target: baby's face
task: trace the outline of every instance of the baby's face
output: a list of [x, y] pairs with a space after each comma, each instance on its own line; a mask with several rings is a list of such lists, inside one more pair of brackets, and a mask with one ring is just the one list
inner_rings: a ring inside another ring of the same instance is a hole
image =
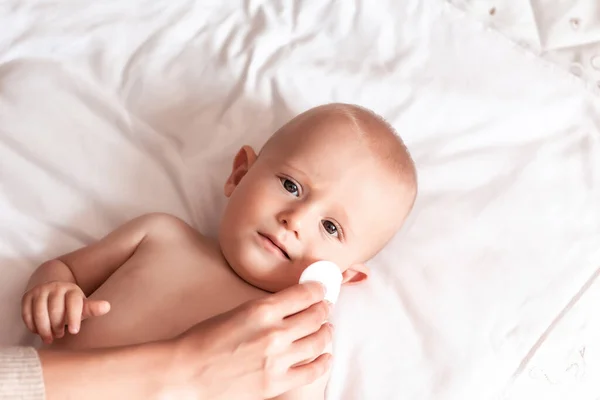
[[250, 148], [244, 147], [235, 159], [232, 173], [225, 186], [225, 194], [230, 198], [221, 223], [219, 239], [224, 256], [238, 275], [249, 283], [264, 290], [275, 292], [297, 283], [301, 273], [308, 264], [317, 260], [331, 260], [341, 267], [345, 282], [360, 281], [366, 277], [367, 270], [361, 263], [372, 256], [398, 228], [410, 208], [410, 202], [398, 204], [402, 188], [364, 148], [358, 140], [350, 141], [344, 131], [349, 127], [338, 124], [321, 124], [313, 129], [327, 130], [327, 134], [295, 135], [303, 137], [302, 141], [296, 140], [292, 143], [283, 142], [256, 157]]

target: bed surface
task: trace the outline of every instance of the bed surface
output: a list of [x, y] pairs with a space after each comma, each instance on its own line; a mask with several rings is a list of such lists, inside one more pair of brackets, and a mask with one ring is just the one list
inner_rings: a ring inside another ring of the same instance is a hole
[[484, 24], [495, 29], [503, 35], [545, 60], [554, 63], [574, 75], [580, 77], [596, 88], [600, 87], [600, 3], [593, 0], [531, 0], [527, 1], [517, 0], [448, 0], [453, 4]]
[[359, 103], [385, 116], [402, 135], [416, 160], [420, 177], [420, 194], [412, 216], [390, 245], [369, 264], [374, 272], [368, 284], [343, 289], [336, 311], [335, 363], [327, 397], [334, 400], [375, 399], [566, 399], [597, 400], [600, 396], [600, 268], [600, 102], [594, 76], [574, 76], [565, 62], [524, 45], [508, 20], [500, 28], [481, 19], [469, 2], [459, 4], [433, 0], [259, 2], [251, 1], [132, 0], [87, 3], [70, 0], [3, 0], [0, 9], [0, 345], [32, 343], [20, 319], [19, 300], [28, 277], [40, 262], [99, 238], [123, 222], [145, 212], [162, 211], [178, 215], [203, 232], [213, 233], [224, 204], [220, 189], [235, 150], [244, 143], [259, 147], [278, 126], [310, 106], [333, 101]]

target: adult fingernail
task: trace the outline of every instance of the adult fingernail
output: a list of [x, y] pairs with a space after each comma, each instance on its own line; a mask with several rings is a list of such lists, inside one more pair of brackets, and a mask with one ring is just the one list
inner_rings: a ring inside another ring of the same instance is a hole
[[328, 311], [329, 316], [333, 310], [334, 306], [334, 304], [327, 300], [325, 300], [325, 304], [327, 305]]
[[314, 282], [318, 283], [321, 288], [324, 295], [326, 294], [326, 287], [324, 283], [317, 281]]

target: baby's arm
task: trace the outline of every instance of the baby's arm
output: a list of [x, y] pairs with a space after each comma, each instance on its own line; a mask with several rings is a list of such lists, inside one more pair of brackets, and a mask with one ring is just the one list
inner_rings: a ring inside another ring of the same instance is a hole
[[37, 285], [53, 281], [61, 281], [75, 283], [81, 288], [87, 297], [102, 284], [128, 259], [132, 256], [134, 252], [156, 225], [160, 224], [162, 219], [170, 218], [169, 216], [158, 214], [147, 214], [127, 222], [100, 240], [87, 246], [43, 263], [33, 274], [28, 285], [28, 289]]
[[[110, 305], [100, 301], [90, 302], [85, 299], [108, 279], [113, 273], [131, 257], [139, 246], [160, 228], [172, 229], [175, 218], [164, 214], [149, 214], [137, 218], [125, 224], [98, 241], [90, 245], [46, 262], [39, 266], [30, 279], [22, 304], [23, 319], [30, 330], [39, 334], [47, 342], [51, 342], [53, 337], [61, 337], [64, 333], [64, 324], [68, 322], [71, 333], [77, 333], [79, 324], [82, 317], [101, 315], [107, 313]], [[75, 328], [71, 326], [78, 311], [79, 315]], [[182, 220], [177, 222], [183, 224]]]

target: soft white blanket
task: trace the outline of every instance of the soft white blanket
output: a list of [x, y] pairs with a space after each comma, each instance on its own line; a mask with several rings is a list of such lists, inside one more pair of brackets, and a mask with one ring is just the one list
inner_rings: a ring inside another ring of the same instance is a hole
[[234, 151], [244, 142], [259, 147], [276, 127], [298, 112], [321, 103], [335, 101], [359, 103], [381, 113], [395, 125], [414, 154], [420, 173], [420, 196], [412, 216], [397, 238], [371, 263], [373, 278], [368, 284], [344, 290], [336, 311], [335, 365], [327, 397], [334, 400], [559, 399], [595, 400], [600, 394], [600, 282], [600, 101], [591, 87], [555, 65], [532, 54], [450, 4], [434, 0], [341, 1], [329, 0], [277, 1], [144, 0], [85, 2], [70, 0], [2, 0], [0, 12], [0, 344], [31, 343], [20, 320], [19, 301], [27, 278], [39, 262], [97, 239], [121, 223], [144, 212], [163, 211], [176, 214], [207, 233], [213, 231], [224, 202], [220, 189]]

